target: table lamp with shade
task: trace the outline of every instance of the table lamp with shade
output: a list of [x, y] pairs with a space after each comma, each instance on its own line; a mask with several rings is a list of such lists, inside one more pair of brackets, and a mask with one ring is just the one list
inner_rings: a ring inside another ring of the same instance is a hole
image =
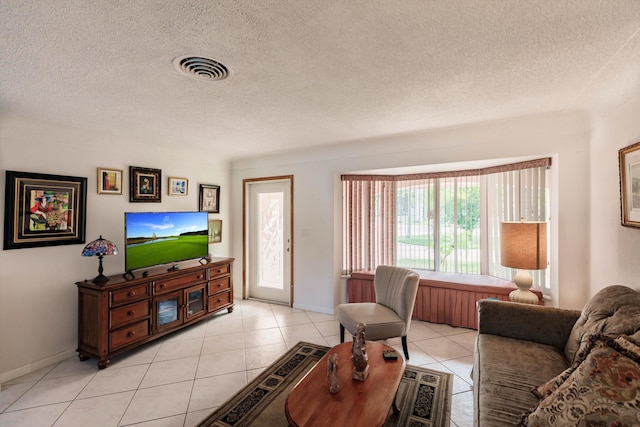
[[118, 249], [114, 243], [105, 239], [100, 235], [99, 239], [92, 241], [85, 246], [82, 252], [82, 256], [99, 256], [99, 262], [98, 275], [91, 281], [94, 283], [105, 283], [109, 280], [108, 277], [103, 274], [103, 269], [102, 260], [104, 256], [115, 255], [118, 253]]
[[500, 250], [501, 264], [506, 267], [517, 268], [517, 274], [512, 278], [518, 289], [511, 292], [509, 296], [510, 301], [534, 304], [538, 304], [539, 300], [537, 295], [530, 291], [533, 281], [531, 274], [527, 270], [537, 270], [547, 268], [546, 222], [521, 221], [515, 222], [501, 222], [501, 245]]

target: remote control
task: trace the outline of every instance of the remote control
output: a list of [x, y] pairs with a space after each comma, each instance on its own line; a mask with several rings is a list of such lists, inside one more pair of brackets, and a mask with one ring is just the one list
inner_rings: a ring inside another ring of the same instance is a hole
[[386, 350], [384, 351], [383, 352], [383, 356], [384, 360], [396, 360], [398, 359], [398, 355], [397, 354], [395, 351]]

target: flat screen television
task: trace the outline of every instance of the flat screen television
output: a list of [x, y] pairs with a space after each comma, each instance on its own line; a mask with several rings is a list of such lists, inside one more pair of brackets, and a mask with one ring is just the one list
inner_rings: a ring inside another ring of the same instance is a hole
[[134, 270], [141, 269], [164, 264], [168, 264], [191, 259], [208, 257], [208, 212], [125, 212], [125, 269], [129, 274]]

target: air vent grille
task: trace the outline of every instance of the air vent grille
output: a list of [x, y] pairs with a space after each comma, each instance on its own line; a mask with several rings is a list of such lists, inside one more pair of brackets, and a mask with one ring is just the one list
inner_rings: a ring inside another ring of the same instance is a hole
[[228, 77], [230, 73], [228, 68], [224, 65], [217, 61], [207, 58], [195, 56], [184, 56], [175, 59], [174, 64], [175, 68], [182, 73], [192, 78], [204, 81], [217, 81], [222, 80]]

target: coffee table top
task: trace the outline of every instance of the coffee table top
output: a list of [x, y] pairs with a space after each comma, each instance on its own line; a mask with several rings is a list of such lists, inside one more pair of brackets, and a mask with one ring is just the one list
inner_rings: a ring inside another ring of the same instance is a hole
[[[397, 360], [389, 361], [384, 360], [382, 354], [383, 350], [394, 350], [393, 348], [378, 342], [366, 341], [366, 349], [370, 366], [368, 378], [363, 382], [352, 379], [351, 341], [333, 347], [300, 381], [292, 390], [286, 400], [285, 412], [290, 425], [310, 427], [345, 425], [354, 426], [383, 426], [387, 419], [405, 368], [405, 361], [399, 353]], [[330, 382], [326, 379], [328, 356], [338, 353], [338, 378], [340, 391], [334, 395], [329, 392]]]

